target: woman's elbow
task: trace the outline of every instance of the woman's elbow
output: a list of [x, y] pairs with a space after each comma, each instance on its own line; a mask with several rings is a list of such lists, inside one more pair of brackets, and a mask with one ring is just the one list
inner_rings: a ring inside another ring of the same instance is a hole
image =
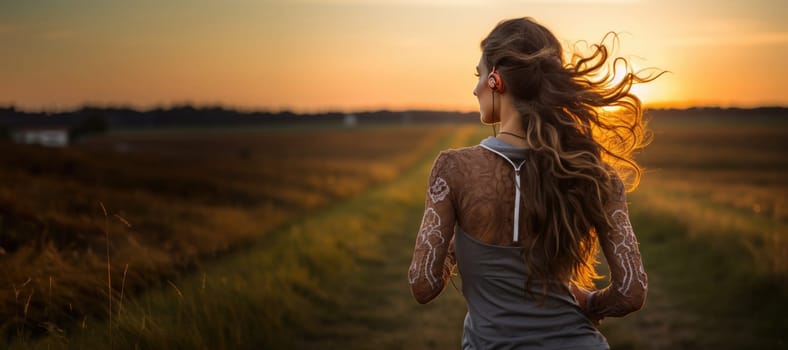
[[647, 293], [647, 287], [643, 286], [639, 286], [638, 288], [627, 295], [624, 299], [625, 308], [630, 312], [634, 312], [640, 310], [644, 306]]
[[420, 304], [426, 304], [433, 300], [431, 297], [420, 294], [417, 294], [415, 293], [413, 294], [416, 301]]
[[420, 304], [426, 304], [433, 300], [438, 294], [430, 288], [421, 286], [417, 283], [413, 284], [410, 284], [411, 293], [416, 301]]
[[619, 317], [623, 317], [629, 314], [637, 311], [641, 309], [645, 303], [647, 289], [643, 286], [638, 286], [637, 288], [630, 286], [631, 287], [625, 290], [618, 289], [613, 299], [609, 299], [609, 306], [603, 306], [599, 313], [605, 316]]

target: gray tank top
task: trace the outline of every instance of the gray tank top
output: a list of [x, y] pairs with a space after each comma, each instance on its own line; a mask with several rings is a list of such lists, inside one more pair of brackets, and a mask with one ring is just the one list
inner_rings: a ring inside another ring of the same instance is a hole
[[[557, 292], [550, 292], [542, 299], [542, 284], [533, 280], [529, 286], [531, 294], [526, 293], [525, 286], [529, 275], [521, 255], [522, 248], [492, 245], [479, 241], [456, 224], [455, 229], [455, 253], [462, 282], [462, 291], [469, 310], [464, 322], [462, 349], [609, 349], [606, 339], [602, 335], [584, 315], [567, 287]], [[487, 139], [481, 144], [498, 149], [504, 154], [512, 152], [511, 146], [497, 139]]]

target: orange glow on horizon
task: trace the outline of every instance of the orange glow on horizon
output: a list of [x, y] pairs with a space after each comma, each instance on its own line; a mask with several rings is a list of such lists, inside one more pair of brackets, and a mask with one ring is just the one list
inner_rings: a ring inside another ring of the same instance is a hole
[[621, 56], [630, 58], [634, 68], [651, 67], [671, 72], [652, 82], [631, 87], [646, 107], [731, 106], [788, 105], [783, 86], [788, 77], [788, 22], [781, 20], [767, 0], [753, 0], [744, 5], [731, 0], [721, 0], [712, 8], [696, 3], [587, 0], [568, 6], [559, 2], [500, 2], [493, 0], [433, 1], [311, 0], [203, 3], [174, 0], [159, 4], [108, 3], [90, 0], [91, 6], [64, 6], [46, 0], [59, 11], [52, 11], [38, 3], [5, 2], [0, 5], [0, 106], [12, 105], [23, 110], [67, 110], [88, 104], [102, 106], [129, 106], [142, 109], [188, 104], [198, 106], [217, 105], [245, 110], [291, 110], [297, 112], [430, 109], [435, 110], [478, 111], [472, 91], [475, 84], [473, 69], [479, 57], [479, 42], [500, 19], [529, 15], [552, 30], [562, 42], [596, 42], [611, 30], [620, 34]]

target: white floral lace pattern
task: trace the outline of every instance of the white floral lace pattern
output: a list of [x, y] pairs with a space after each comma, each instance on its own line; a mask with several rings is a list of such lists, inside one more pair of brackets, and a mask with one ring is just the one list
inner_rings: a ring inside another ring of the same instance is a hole
[[[419, 278], [421, 273], [424, 273], [424, 277], [433, 288], [441, 282], [441, 276], [437, 276], [433, 273], [434, 265], [437, 259], [436, 254], [436, 248], [446, 243], [439, 230], [441, 222], [440, 217], [433, 208], [428, 208], [425, 212], [417, 239], [417, 247], [423, 247], [427, 250], [420, 261], [414, 260], [409, 270], [409, 283], [414, 284]], [[440, 265], [443, 266], [443, 261]]]
[[646, 276], [643, 265], [639, 258], [638, 243], [627, 213], [620, 209], [613, 212], [612, 217], [616, 226], [610, 237], [611, 242], [614, 248], [614, 253], [618, 257], [623, 269], [623, 274], [621, 278], [620, 284], [617, 289], [624, 296], [628, 295], [629, 290], [632, 285], [637, 282], [646, 290], [647, 284]]
[[449, 191], [449, 187], [446, 181], [442, 177], [437, 177], [433, 184], [429, 188], [428, 192], [431, 199], [433, 203], [437, 203], [443, 200], [448, 195]]

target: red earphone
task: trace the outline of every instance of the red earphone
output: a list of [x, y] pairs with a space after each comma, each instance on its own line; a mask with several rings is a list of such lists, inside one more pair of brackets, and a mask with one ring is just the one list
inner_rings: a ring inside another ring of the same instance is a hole
[[496, 92], [502, 93], [505, 91], [505, 87], [501, 78], [498, 72], [497, 72], [494, 67], [492, 71], [488, 76], [488, 86], [494, 91], [498, 91]]

